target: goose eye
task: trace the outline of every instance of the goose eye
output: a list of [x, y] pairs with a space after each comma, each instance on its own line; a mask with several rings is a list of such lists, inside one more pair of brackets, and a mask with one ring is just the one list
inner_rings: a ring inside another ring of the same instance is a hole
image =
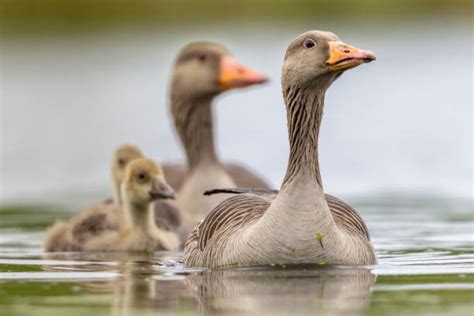
[[198, 57], [199, 61], [201, 62], [205, 62], [207, 59], [207, 55], [203, 54], [199, 54]]
[[145, 182], [147, 179], [147, 174], [145, 172], [142, 172], [138, 173], [137, 177], [140, 182]]
[[305, 43], [303, 44], [305, 48], [311, 48], [315, 46], [316, 44], [316, 42], [312, 39], [307, 39], [303, 42]]
[[123, 168], [126, 164], [126, 160], [122, 158], [119, 158], [118, 161], [118, 165]]

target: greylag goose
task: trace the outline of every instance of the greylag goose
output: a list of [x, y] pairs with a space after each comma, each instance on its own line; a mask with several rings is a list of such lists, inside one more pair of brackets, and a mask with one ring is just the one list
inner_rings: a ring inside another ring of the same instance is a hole
[[164, 177], [163, 172], [159, 165], [148, 159], [142, 158], [133, 161], [127, 166], [124, 178], [121, 187], [121, 196], [123, 201], [122, 205], [125, 213], [125, 224], [118, 230], [111, 230], [105, 231], [100, 235], [85, 242], [82, 246], [82, 251], [143, 251], [166, 250], [177, 250], [180, 243], [178, 236], [172, 232], [160, 229], [156, 226], [154, 209], [152, 202], [156, 200], [167, 199], [174, 199], [176, 195], [174, 191], [167, 183]]
[[100, 235], [95, 238], [88, 241], [83, 245], [83, 250], [88, 251], [140, 251], [169, 250], [178, 250], [180, 242], [178, 237], [175, 233], [158, 228], [155, 222], [155, 211], [152, 204], [154, 200], [174, 199], [176, 194], [166, 181], [161, 167], [149, 159], [141, 158], [131, 162], [126, 169], [124, 178], [121, 187], [121, 194], [123, 202], [122, 206], [125, 214], [123, 218], [125, 222], [118, 231], [109, 230]]
[[[59, 220], [47, 231], [43, 246], [45, 250], [49, 252], [68, 251], [78, 251], [86, 241], [95, 238], [106, 231], [118, 231], [124, 224], [124, 213], [122, 207], [122, 202], [120, 188], [125, 173], [125, 169], [130, 162], [139, 158], [143, 158], [143, 154], [137, 146], [126, 144], [117, 148], [113, 155], [111, 173], [112, 183], [114, 190], [114, 198], [95, 205], [79, 213], [66, 221]], [[156, 225], [163, 230], [172, 231], [178, 231], [181, 224], [182, 215], [174, 205], [159, 199], [155, 204], [156, 211], [155, 218]]]
[[221, 196], [205, 197], [201, 194], [206, 190], [219, 187], [234, 187], [238, 186], [267, 188], [266, 183], [244, 167], [233, 164], [223, 164], [217, 156], [214, 146], [212, 110], [211, 106], [214, 98], [221, 93], [228, 90], [262, 83], [267, 81], [266, 77], [253, 71], [237, 62], [223, 46], [215, 43], [197, 42], [188, 45], [181, 50], [177, 57], [171, 79], [171, 110], [175, 127], [186, 153], [187, 161], [187, 168], [179, 165], [162, 165], [169, 182], [180, 193], [176, 204], [196, 218], [192, 226], [205, 216], [209, 210], [223, 200]]
[[112, 183], [114, 190], [114, 199], [108, 199], [89, 208], [79, 213], [67, 221], [58, 221], [51, 227], [47, 231], [43, 244], [45, 251], [73, 251], [78, 249], [80, 244], [105, 230], [117, 230], [120, 225], [121, 203], [120, 186], [124, 176], [126, 166], [133, 160], [143, 157], [142, 153], [138, 147], [133, 145], [126, 144], [120, 146], [115, 150], [112, 161], [111, 175]]
[[377, 258], [364, 223], [357, 213], [341, 204], [339, 213], [329, 207], [323, 189], [318, 160], [318, 138], [323, 111], [325, 91], [344, 71], [376, 59], [372, 52], [358, 49], [344, 43], [333, 33], [318, 31], [309, 31], [298, 36], [289, 46], [286, 52], [282, 72], [282, 89], [287, 111], [290, 152], [287, 170], [280, 191], [250, 190], [227, 199], [212, 210], [209, 214], [193, 231], [186, 242], [184, 252], [184, 265], [188, 267], [221, 267], [279, 263], [289, 264], [312, 263], [343, 264], [376, 264]]

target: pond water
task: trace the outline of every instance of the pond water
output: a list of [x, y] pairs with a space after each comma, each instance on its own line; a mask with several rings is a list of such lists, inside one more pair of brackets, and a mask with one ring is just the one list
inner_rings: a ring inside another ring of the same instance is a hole
[[[233, 27], [156, 31], [123, 31], [62, 37], [2, 39], [2, 78], [0, 210], [0, 310], [2, 315], [146, 315], [176, 314], [292, 315], [309, 314], [334, 315], [473, 315], [474, 287], [474, 211], [472, 201], [472, 28], [470, 23], [407, 23], [394, 28], [325, 21], [282, 26], [259, 25], [259, 32], [251, 25]], [[305, 30], [314, 28], [334, 30], [347, 42], [376, 52], [378, 60], [347, 73], [328, 92], [320, 146], [322, 172], [326, 190], [350, 202], [360, 213], [366, 222], [379, 257], [379, 265], [366, 267], [280, 266], [210, 271], [183, 269], [180, 253], [130, 254], [84, 253], [46, 254], [41, 251], [41, 240], [47, 226], [108, 195], [108, 170], [112, 148], [123, 142], [136, 142], [150, 155], [160, 161], [183, 160], [171, 130], [166, 107], [167, 80], [173, 58], [180, 46], [194, 39], [210, 39], [225, 42], [241, 61], [268, 74], [273, 81], [267, 86], [229, 94], [220, 98], [216, 107], [218, 147], [222, 157], [241, 161], [257, 170], [277, 188], [285, 170], [288, 151], [285, 117], [279, 84], [279, 72], [284, 51], [291, 38]]]
[[41, 249], [41, 241], [46, 225], [56, 218], [71, 215], [66, 209], [42, 207], [4, 209], [0, 214], [0, 309], [4, 315], [94, 315], [103, 314], [126, 315], [156, 315], [176, 313], [180, 315], [200, 314], [267, 315], [298, 315], [302, 314], [341, 315], [472, 315], [474, 294], [474, 255], [472, 234], [474, 227], [472, 201], [459, 199], [419, 198], [403, 196], [371, 197], [351, 201], [367, 222], [380, 261], [378, 265], [365, 267], [299, 266], [272, 266], [210, 271], [184, 269], [180, 262], [181, 253], [158, 252], [152, 255], [116, 253], [82, 253], [44, 254]]

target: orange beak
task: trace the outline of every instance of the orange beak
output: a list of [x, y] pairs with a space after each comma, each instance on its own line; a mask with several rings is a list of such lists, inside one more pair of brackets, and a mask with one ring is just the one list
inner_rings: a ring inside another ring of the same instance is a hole
[[330, 69], [334, 71], [341, 70], [345, 70], [356, 67], [364, 63], [370, 62], [376, 59], [374, 52], [359, 49], [344, 43], [340, 41], [333, 41], [329, 43], [330, 56], [326, 62]]
[[241, 64], [231, 56], [225, 56], [221, 58], [220, 65], [219, 85], [222, 90], [227, 90], [235, 88], [251, 86], [252, 85], [264, 83], [268, 81], [268, 78], [264, 75], [256, 72], [245, 66]]

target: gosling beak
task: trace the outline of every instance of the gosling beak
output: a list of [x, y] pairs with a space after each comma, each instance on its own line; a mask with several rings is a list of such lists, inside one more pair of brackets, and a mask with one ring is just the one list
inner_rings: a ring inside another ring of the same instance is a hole
[[237, 60], [230, 56], [223, 56], [220, 61], [220, 72], [218, 81], [220, 87], [223, 91], [235, 88], [251, 86], [252, 85], [264, 83], [268, 81], [268, 79], [265, 75], [258, 73], [243, 65], [238, 62]]
[[166, 181], [163, 177], [162, 177], [155, 179], [153, 182], [151, 191], [149, 193], [151, 198], [155, 200], [160, 199], [175, 199], [176, 197], [176, 193], [171, 186], [168, 185]]
[[333, 41], [329, 43], [330, 55], [326, 62], [329, 67], [329, 69], [334, 71], [341, 70], [345, 70], [353, 68], [358, 66], [364, 63], [367, 63], [375, 60], [376, 58], [374, 53], [370, 51], [366, 50], [362, 50], [352, 46], [344, 43], [340, 41]]

